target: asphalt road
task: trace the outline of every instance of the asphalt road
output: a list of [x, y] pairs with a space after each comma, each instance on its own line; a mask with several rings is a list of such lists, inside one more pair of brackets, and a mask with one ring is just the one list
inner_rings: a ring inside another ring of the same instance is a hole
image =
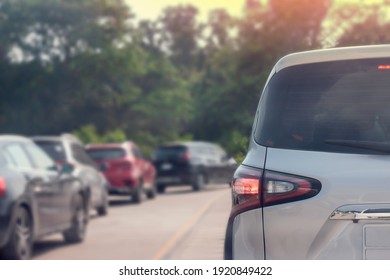
[[201, 260], [218, 260], [223, 259], [223, 245], [225, 230], [231, 204], [230, 189], [228, 185], [208, 185], [204, 191], [194, 193], [189, 186], [167, 188], [166, 193], [159, 195], [153, 200], [145, 200], [140, 204], [133, 204], [128, 197], [111, 197], [109, 213], [106, 217], [98, 217], [92, 213], [86, 240], [79, 244], [65, 244], [61, 235], [50, 236], [38, 242], [35, 246], [33, 259], [76, 260], [86, 259], [91, 260], [154, 260], [162, 259]]

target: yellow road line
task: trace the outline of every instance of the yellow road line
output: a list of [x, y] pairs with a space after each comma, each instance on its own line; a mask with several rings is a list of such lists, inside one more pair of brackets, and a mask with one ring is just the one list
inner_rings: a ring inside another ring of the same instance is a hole
[[220, 195], [215, 197], [205, 204], [196, 212], [191, 216], [189, 220], [178, 229], [172, 236], [155, 254], [152, 258], [152, 260], [160, 260], [170, 252], [173, 248], [189, 231], [200, 219], [206, 212], [222, 195]]

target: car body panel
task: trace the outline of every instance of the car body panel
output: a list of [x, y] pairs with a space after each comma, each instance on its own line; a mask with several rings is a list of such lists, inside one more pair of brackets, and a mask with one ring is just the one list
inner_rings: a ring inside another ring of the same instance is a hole
[[229, 240], [232, 244], [232, 258], [239, 260], [256, 259], [265, 259], [264, 252], [263, 225], [262, 209], [257, 209], [255, 210], [251, 210], [242, 214], [237, 215], [232, 223], [232, 238]]
[[[351, 220], [329, 220], [331, 214], [338, 208], [345, 205], [373, 204], [390, 203], [390, 175], [387, 171], [390, 166], [390, 156], [382, 155], [367, 155], [345, 154], [269, 149], [267, 158], [266, 169], [275, 170], [297, 174], [318, 179], [322, 184], [321, 192], [314, 198], [293, 203], [282, 204], [272, 207], [264, 207], [265, 236], [267, 244], [267, 259], [290, 258], [304, 259], [311, 258], [327, 258], [334, 259], [341, 258], [362, 259], [363, 233], [362, 226], [366, 224], [386, 223], [390, 226], [390, 221], [362, 221], [355, 223]], [[326, 249], [332, 246], [332, 250]]]

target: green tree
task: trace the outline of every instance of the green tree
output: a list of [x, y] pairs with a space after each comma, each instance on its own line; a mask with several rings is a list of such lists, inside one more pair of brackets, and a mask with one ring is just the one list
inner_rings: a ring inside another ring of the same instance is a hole
[[[386, 44], [390, 42], [390, 34], [389, 30], [390, 26], [390, 20], [388, 17], [388, 13], [390, 9], [377, 4], [364, 5], [364, 8], [356, 4], [350, 4], [348, 5], [344, 5], [337, 7], [333, 13], [334, 15], [334, 21], [333, 32], [338, 33], [338, 37], [334, 39], [334, 46], [341, 46], [368, 45], [377, 44]], [[351, 20], [346, 21], [347, 17]]]
[[3, 0], [0, 9], [1, 20], [0, 31], [0, 37], [4, 43], [3, 55], [10, 56], [15, 61], [27, 61], [36, 60], [47, 62], [56, 59], [62, 60], [87, 51], [99, 51], [108, 44], [112, 44], [124, 35], [128, 28], [126, 24], [131, 15], [128, 7], [120, 0], [53, 0], [49, 1], [39, 0], [24, 1], [20, 0]]
[[[193, 127], [195, 138], [201, 138], [216, 141], [224, 144], [234, 154], [239, 158], [243, 155], [241, 150], [246, 149], [247, 141], [243, 135], [250, 135], [253, 119], [262, 88], [274, 63], [282, 56], [294, 51], [301, 51], [319, 47], [322, 22], [326, 15], [331, 3], [327, 0], [294, 0], [270, 0], [267, 5], [255, 0], [248, 1], [245, 17], [241, 19], [221, 21], [219, 26], [223, 29], [213, 29], [221, 34], [225, 35], [238, 30], [237, 36], [230, 41], [219, 46], [210, 42], [208, 47], [214, 51], [208, 53], [205, 69], [195, 87], [195, 116]], [[209, 20], [209, 26], [216, 26], [215, 16]], [[222, 19], [228, 19], [225, 15]]]
[[185, 80], [164, 49], [161, 40], [160, 45], [151, 41], [150, 31], [160, 36], [163, 32], [152, 22], [136, 27], [131, 23], [131, 11], [118, 0], [48, 1], [40, 0], [23, 1], [9, 0], [0, 8], [2, 24], [0, 28], [0, 37], [6, 39], [2, 49], [3, 59], [0, 68], [5, 70], [0, 75], [0, 81], [4, 81], [0, 93], [1, 102], [0, 129], [5, 133], [36, 134], [55, 134], [74, 131], [85, 141], [119, 141], [127, 138], [137, 141], [146, 150], [151, 151], [152, 147], [164, 141], [170, 141], [186, 135], [186, 128], [192, 119], [192, 97], [189, 90], [189, 83]]
[[180, 5], [173, 7], [169, 7], [164, 10], [163, 14], [159, 20], [162, 26], [161, 29], [161, 34], [163, 41], [163, 49], [170, 58], [174, 65], [178, 67], [183, 73], [188, 75], [193, 68], [197, 68], [199, 49], [198, 43], [201, 37], [203, 26], [197, 22], [198, 9], [191, 5]]

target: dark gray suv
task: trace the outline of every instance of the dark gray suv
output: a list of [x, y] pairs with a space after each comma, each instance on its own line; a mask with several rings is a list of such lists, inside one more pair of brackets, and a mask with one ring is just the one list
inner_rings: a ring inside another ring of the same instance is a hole
[[198, 141], [187, 141], [189, 142], [171, 143], [160, 146], [154, 153], [153, 160], [157, 170], [157, 175], [156, 180], [158, 192], [163, 193], [167, 186], [187, 185], [191, 185], [194, 191], [198, 191], [204, 188], [207, 183], [228, 183], [236, 167], [236, 163], [234, 159], [228, 156], [226, 152], [218, 145], [213, 143]]

